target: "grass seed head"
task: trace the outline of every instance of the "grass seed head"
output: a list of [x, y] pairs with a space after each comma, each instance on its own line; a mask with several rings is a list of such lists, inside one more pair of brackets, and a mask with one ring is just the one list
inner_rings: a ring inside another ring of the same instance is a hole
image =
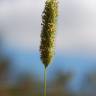
[[56, 29], [57, 18], [58, 14], [58, 4], [57, 0], [47, 0], [45, 3], [45, 8], [42, 14], [42, 24], [41, 22], [42, 27], [41, 34], [41, 42], [40, 49], [41, 59], [45, 67], [47, 67], [50, 63], [52, 60], [52, 56], [53, 58], [55, 51], [55, 47], [54, 49], [55, 45], [55, 41]]

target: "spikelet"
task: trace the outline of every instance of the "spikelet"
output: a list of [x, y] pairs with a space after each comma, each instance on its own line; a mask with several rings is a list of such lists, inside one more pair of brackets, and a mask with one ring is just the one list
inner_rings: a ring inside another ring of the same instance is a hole
[[45, 68], [51, 63], [52, 59], [52, 56], [53, 58], [55, 51], [55, 47], [54, 49], [55, 45], [55, 40], [56, 30], [56, 26], [58, 14], [58, 4], [57, 0], [47, 0], [45, 4], [45, 8], [42, 15], [42, 21], [41, 26], [42, 24], [41, 36], [41, 40], [40, 51], [42, 63], [44, 64]]

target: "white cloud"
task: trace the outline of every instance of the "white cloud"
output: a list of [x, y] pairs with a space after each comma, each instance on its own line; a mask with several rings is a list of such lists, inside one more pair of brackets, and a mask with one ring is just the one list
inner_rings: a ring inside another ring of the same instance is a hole
[[[57, 36], [56, 43], [57, 50], [67, 52], [81, 52], [94, 53], [96, 50], [96, 26], [96, 2], [95, 0], [61, 0], [59, 4], [59, 20]], [[4, 27], [4, 31], [5, 31], [4, 35], [4, 39], [7, 44], [14, 48], [18, 48], [30, 50], [38, 48], [40, 43], [40, 39], [41, 25], [40, 26], [41, 20], [41, 14], [44, 7], [44, 1], [42, 0], [21, 0], [17, 0], [17, 1], [6, 3], [3, 2], [0, 7], [0, 15], [1, 13], [0, 19], [1, 23], [0, 25]]]

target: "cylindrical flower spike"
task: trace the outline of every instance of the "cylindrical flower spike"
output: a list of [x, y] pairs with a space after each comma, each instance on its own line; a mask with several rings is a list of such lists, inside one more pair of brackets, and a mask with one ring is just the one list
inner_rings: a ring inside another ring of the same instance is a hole
[[45, 67], [45, 68], [49, 65], [52, 60], [52, 58], [55, 52], [55, 47], [54, 49], [55, 45], [55, 41], [56, 29], [57, 18], [58, 14], [58, 4], [57, 0], [47, 0], [45, 4], [45, 8], [42, 15], [42, 21], [41, 26], [42, 24], [41, 39], [41, 43], [40, 47], [41, 59]]

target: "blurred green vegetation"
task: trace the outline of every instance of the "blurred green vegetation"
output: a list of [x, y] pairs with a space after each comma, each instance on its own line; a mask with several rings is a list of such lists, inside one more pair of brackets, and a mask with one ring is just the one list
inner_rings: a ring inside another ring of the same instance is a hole
[[[19, 75], [17, 78], [16, 82], [13, 84], [9, 84], [7, 83], [8, 71], [9, 71], [8, 69], [10, 65], [10, 63], [9, 62], [5, 62], [6, 60], [0, 63], [0, 96], [43, 96], [43, 83], [35, 78], [36, 77], [31, 75], [33, 74], [24, 73]], [[68, 84], [70, 81], [72, 77], [72, 75], [70, 73], [66, 74], [64, 72], [60, 71], [58, 71], [54, 77], [54, 79], [50, 82], [47, 83], [47, 96], [96, 96], [96, 91], [95, 93], [96, 87], [96, 76], [95, 72], [91, 73], [86, 75], [84, 80], [83, 81], [81, 90], [79, 90], [76, 92], [72, 91], [68, 86]]]

